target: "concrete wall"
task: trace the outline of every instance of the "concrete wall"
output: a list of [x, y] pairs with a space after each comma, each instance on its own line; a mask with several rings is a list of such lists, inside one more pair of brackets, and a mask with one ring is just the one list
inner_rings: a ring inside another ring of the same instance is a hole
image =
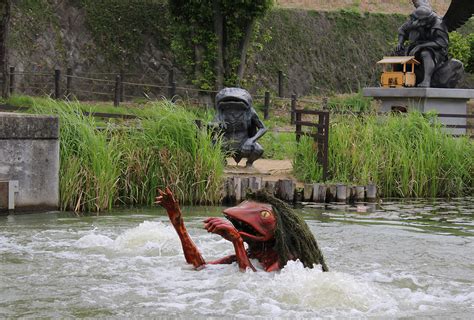
[[[423, 113], [431, 111], [435, 111], [440, 114], [446, 114], [453, 115], [453, 117], [439, 117], [440, 123], [447, 126], [452, 125], [465, 126], [469, 123], [465, 116], [469, 114], [470, 110], [468, 106], [468, 101], [474, 98], [474, 89], [468, 89], [429, 88], [386, 88], [377, 87], [373, 88], [364, 88], [363, 91], [364, 96], [373, 97], [382, 102], [380, 112], [390, 112], [394, 110], [393, 108], [401, 107], [407, 110], [416, 110]], [[464, 128], [451, 128], [446, 128], [447, 132], [456, 135], [470, 134], [470, 131]]]
[[15, 211], [31, 211], [54, 210], [58, 208], [59, 200], [59, 118], [51, 116], [17, 114], [11, 113], [0, 113], [0, 181], [17, 180], [19, 184], [19, 191], [15, 196]]

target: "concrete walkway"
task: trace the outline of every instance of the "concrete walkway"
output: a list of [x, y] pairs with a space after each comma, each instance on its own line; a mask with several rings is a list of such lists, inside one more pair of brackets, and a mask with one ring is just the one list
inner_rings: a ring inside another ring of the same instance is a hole
[[280, 179], [289, 179], [296, 180], [292, 174], [292, 161], [288, 159], [284, 160], [260, 159], [255, 161], [253, 167], [249, 168], [245, 167], [245, 159], [237, 165], [232, 158], [227, 158], [227, 165], [225, 171], [226, 176], [233, 176], [237, 175], [250, 176], [262, 176], [265, 180], [270, 181], [276, 181]]

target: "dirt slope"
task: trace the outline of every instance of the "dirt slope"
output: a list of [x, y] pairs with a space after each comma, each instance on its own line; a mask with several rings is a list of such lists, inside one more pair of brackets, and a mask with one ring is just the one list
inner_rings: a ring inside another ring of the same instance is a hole
[[[312, 10], [317, 10], [330, 11], [342, 9], [357, 10], [364, 12], [400, 13], [407, 14], [414, 8], [410, 0], [383, 0], [385, 1], [377, 0], [333, 0], [329, 1], [321, 0], [275, 0], [278, 6], [286, 8], [296, 8]], [[431, 0], [432, 5], [440, 14], [444, 14], [448, 7], [451, 1], [449, 0]]]

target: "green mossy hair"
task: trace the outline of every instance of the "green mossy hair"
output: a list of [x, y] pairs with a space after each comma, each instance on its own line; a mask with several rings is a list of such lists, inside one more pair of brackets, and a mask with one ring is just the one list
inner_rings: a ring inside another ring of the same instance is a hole
[[267, 192], [262, 190], [256, 192], [247, 194], [247, 199], [272, 205], [273, 211], [275, 213], [277, 221], [275, 235], [275, 249], [278, 253], [279, 257], [279, 264], [280, 268], [284, 267], [288, 260], [299, 259], [305, 267], [312, 268], [314, 264], [321, 264], [323, 272], [329, 270], [326, 264], [322, 253], [319, 248], [316, 240], [305, 221], [299, 216], [284, 202], [276, 198]]

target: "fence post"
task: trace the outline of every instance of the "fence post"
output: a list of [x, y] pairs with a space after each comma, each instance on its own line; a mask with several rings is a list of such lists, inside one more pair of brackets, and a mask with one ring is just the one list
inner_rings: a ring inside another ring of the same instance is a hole
[[15, 76], [15, 67], [11, 66], [10, 65], [9, 72], [9, 93], [11, 96], [14, 92]]
[[290, 124], [293, 125], [295, 124], [295, 113], [297, 101], [297, 97], [296, 94], [292, 94], [291, 99], [291, 109], [290, 113], [291, 117], [290, 120]]
[[120, 105], [120, 85], [121, 79], [120, 75], [116, 75], [115, 85], [114, 94], [114, 106], [117, 107]]
[[326, 111], [319, 114], [318, 125], [317, 145], [318, 147], [317, 153], [318, 162], [322, 165], [323, 169], [323, 179], [325, 182], [328, 178], [328, 145], [329, 141], [328, 137], [329, 133], [329, 112]]
[[302, 131], [302, 127], [301, 123], [302, 117], [302, 113], [300, 112], [296, 112], [296, 140], [299, 144]]
[[270, 92], [266, 91], [265, 93], [264, 100], [264, 120], [267, 120], [269, 117], [270, 99]]
[[56, 99], [60, 99], [60, 81], [61, 71], [58, 69], [56, 69], [54, 73], [54, 98]]
[[124, 87], [123, 83], [124, 79], [124, 70], [122, 70], [124, 69], [120, 70], [120, 82], [119, 86], [120, 90], [120, 102], [123, 102], [124, 100]]
[[281, 99], [283, 96], [283, 72], [280, 70], [278, 73], [278, 95]]
[[323, 110], [328, 110], [328, 98], [326, 97], [324, 97], [322, 101], [322, 106]]

